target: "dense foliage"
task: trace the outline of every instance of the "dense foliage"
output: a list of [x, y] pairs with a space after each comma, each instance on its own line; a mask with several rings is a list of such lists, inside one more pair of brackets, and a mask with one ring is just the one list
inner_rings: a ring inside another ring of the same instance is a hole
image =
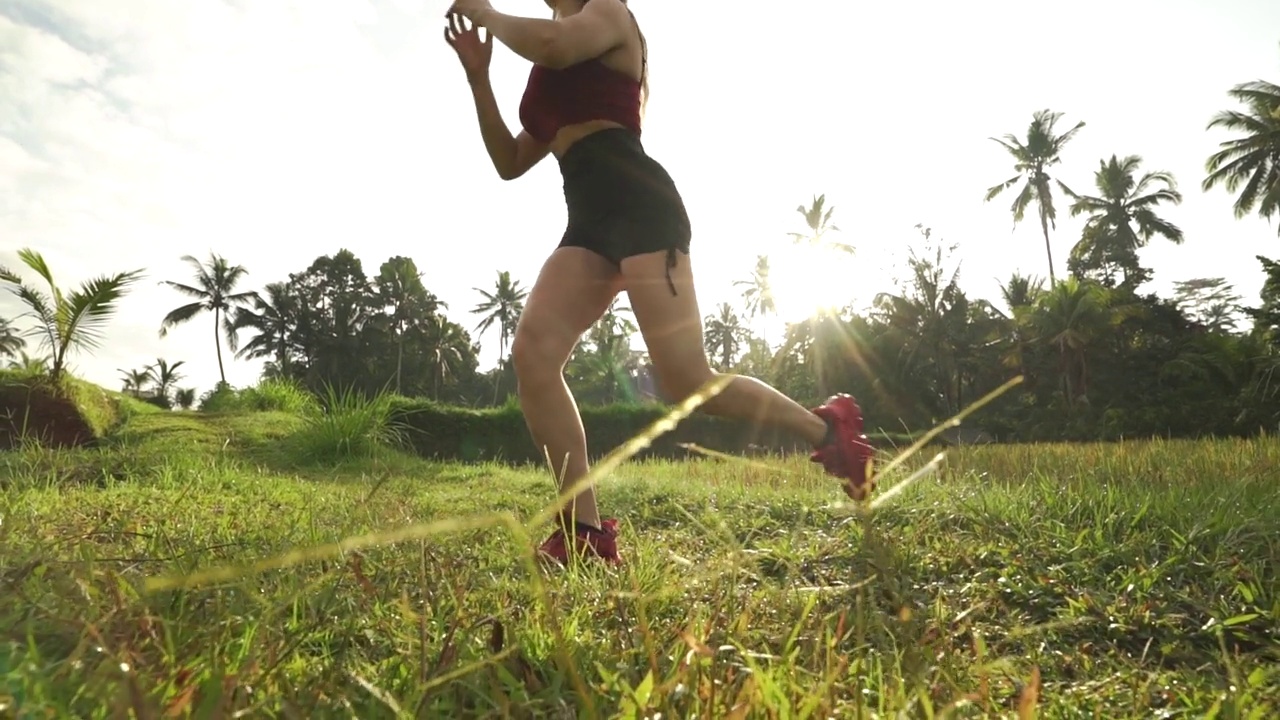
[[[782, 338], [767, 338], [756, 323], [777, 311], [768, 255], [760, 256], [750, 276], [737, 282], [743, 302], [708, 308], [703, 329], [708, 356], [717, 369], [759, 376], [806, 404], [843, 390], [860, 398], [872, 427], [893, 433], [923, 430], [1018, 374], [1026, 381], [985, 411], [977, 423], [1002, 441], [1242, 434], [1278, 429], [1280, 406], [1272, 376], [1280, 361], [1280, 263], [1258, 256], [1266, 277], [1258, 307], [1240, 307], [1240, 295], [1222, 277], [1179, 278], [1171, 298], [1144, 291], [1154, 273], [1140, 263], [1139, 250], [1153, 241], [1182, 244], [1186, 237], [1174, 218], [1183, 199], [1174, 176], [1133, 155], [1114, 154], [1098, 161], [1090, 190], [1083, 193], [1063, 182], [1073, 138], [1087, 129], [1084, 122], [1058, 125], [1063, 113], [1036, 111], [1023, 134], [993, 138], [1008, 155], [1015, 174], [986, 190], [985, 201], [1006, 197], [1015, 224], [1033, 211], [1045, 242], [1049, 283], [1026, 273], [1007, 278], [997, 302], [973, 297], [961, 286], [961, 263], [930, 229], [918, 225], [923, 239], [891, 290], [876, 297], [870, 308], [833, 308], [788, 326]], [[195, 269], [192, 282], [165, 281], [190, 300], [164, 315], [160, 332], [210, 313], [220, 373], [224, 346], [238, 359], [265, 360], [264, 378], [292, 381], [320, 395], [332, 387], [365, 395], [383, 393], [464, 407], [504, 407], [516, 391], [509, 348], [528, 289], [504, 270], [470, 313], [480, 320], [470, 330], [426, 285], [412, 258], [392, 256], [371, 273], [353, 252], [340, 248], [258, 291], [240, 287], [247, 269], [215, 254], [206, 261], [183, 257]], [[1220, 186], [1237, 195], [1233, 212], [1271, 217], [1280, 194], [1280, 91], [1270, 83], [1252, 82], [1229, 91], [1244, 109], [1220, 112], [1209, 125], [1236, 133], [1209, 159], [1204, 191]], [[0, 319], [0, 356], [11, 355], [13, 366], [60, 371], [68, 349], [90, 347], [97, 338], [75, 318], [104, 322], [133, 275], [99, 279], [72, 295], [41, 295], [7, 269], [0, 276], [30, 308], [49, 358], [31, 357], [16, 322]], [[565, 374], [583, 406], [652, 402], [655, 384], [645, 353], [632, 350], [637, 327], [620, 300], [585, 335]], [[163, 407], [210, 407], [225, 383], [197, 397], [194, 389], [181, 386], [180, 365], [161, 358], [144, 369], [121, 369], [125, 391]], [[820, 196], [798, 209], [805, 222], [791, 242], [856, 255], [858, 241], [836, 241], [833, 208]], [[1050, 235], [1061, 213], [1084, 217], [1083, 231], [1066, 257], [1067, 276], [1056, 273]], [[479, 346], [472, 332], [489, 334], [499, 344], [499, 364], [488, 372], [479, 370]], [[24, 260], [53, 286], [42, 258], [24, 255]]]
[[[834, 391], [850, 391], [862, 400], [872, 424], [887, 431], [916, 431], [941, 420], [1018, 373], [1027, 381], [984, 412], [978, 424], [1001, 440], [1114, 438], [1153, 435], [1247, 434], [1276, 426], [1280, 410], [1270, 379], [1280, 359], [1280, 263], [1259, 257], [1268, 278], [1259, 308], [1235, 309], [1235, 292], [1220, 279], [1194, 279], [1180, 283], [1174, 298], [1138, 292], [1121, 276], [1106, 276], [1101, 265], [1132, 263], [1131, 244], [1121, 245], [1121, 259], [1093, 251], [1077, 255], [1071, 276], [1050, 287], [1031, 277], [1016, 275], [1005, 283], [999, 305], [967, 296], [952, 252], [923, 230], [929, 253], [914, 255], [897, 290], [878, 296], [870, 313], [843, 311], [821, 314], [791, 325], [775, 347], [751, 332], [747, 315], [724, 303], [705, 318], [706, 350], [717, 368], [765, 378], [796, 398], [810, 403]], [[223, 329], [227, 343], [241, 357], [266, 359], [265, 376], [291, 380], [317, 392], [336, 386], [370, 394], [383, 391], [452, 405], [502, 407], [515, 390], [509, 360], [490, 372], [478, 372], [478, 344], [424, 285], [411, 259], [391, 258], [369, 279], [354, 254], [344, 249], [252, 295], [252, 305], [237, 307]], [[583, 406], [646, 403], [652, 384], [645, 355], [630, 348], [636, 327], [619, 303], [585, 336], [566, 373]], [[504, 274], [479, 314], [510, 335], [523, 294]], [[176, 366], [159, 359], [155, 365], [126, 375], [126, 388], [174, 387]], [[745, 292], [748, 300], [769, 294], [766, 260]], [[1150, 273], [1134, 265], [1129, 276]]]

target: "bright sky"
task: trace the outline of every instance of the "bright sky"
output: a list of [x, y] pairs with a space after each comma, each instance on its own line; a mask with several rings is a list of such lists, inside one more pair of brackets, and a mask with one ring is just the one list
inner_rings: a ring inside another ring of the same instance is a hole
[[[159, 339], [162, 315], [185, 300], [157, 282], [190, 278], [179, 256], [215, 251], [248, 268], [254, 289], [345, 247], [358, 254], [370, 276], [390, 255], [411, 255], [425, 273], [425, 284], [453, 306], [449, 316], [473, 329], [477, 286], [490, 287], [502, 268], [528, 285], [562, 233], [565, 214], [557, 165], [550, 159], [517, 182], [500, 182], [485, 156], [466, 83], [442, 32], [447, 0], [0, 0], [0, 264], [17, 269], [19, 246], [42, 250], [64, 286], [94, 275], [142, 267], [148, 276], [125, 300], [102, 351], [72, 356], [73, 370], [94, 381], [118, 387], [118, 368], [137, 368], [159, 357], [186, 361], [187, 383], [206, 391], [218, 377], [208, 316]], [[1280, 255], [1275, 228], [1255, 219], [1235, 221], [1228, 192], [1200, 192], [1204, 161], [1224, 136], [1203, 130], [1213, 112], [1233, 106], [1225, 93], [1234, 83], [1280, 76], [1280, 3], [1268, 0], [1081, 0], [1070, 7], [1005, 0], [869, 4], [812, 0], [762, 4], [751, 11], [739, 0], [631, 1], [650, 42], [652, 94], [643, 135], [647, 149], [671, 171], [690, 209], [702, 312], [741, 295], [731, 282], [748, 276], [757, 253], [786, 246], [786, 232], [804, 228], [795, 207], [825, 192], [843, 237], [861, 252], [849, 291], [864, 301], [888, 286], [886, 266], [919, 236], [911, 227], [920, 221], [959, 246], [965, 289], [988, 298], [1013, 270], [1047, 274], [1043, 242], [1032, 218], [1013, 233], [1005, 198], [983, 205], [984, 189], [1012, 175], [1010, 160], [988, 137], [1023, 132], [1035, 109], [1064, 111], [1064, 129], [1082, 118], [1089, 124], [1069, 147], [1059, 176], [1078, 191], [1089, 191], [1098, 160], [1113, 153], [1143, 155], [1147, 169], [1170, 169], [1188, 197], [1165, 213], [1188, 234], [1182, 248], [1156, 244], [1142, 256], [1156, 271], [1156, 290], [1191, 277], [1226, 276], [1251, 301], [1263, 281], [1254, 254]], [[529, 64], [499, 44], [491, 69], [501, 108], [512, 129]], [[1082, 221], [1067, 219], [1053, 237], [1059, 275]], [[255, 382], [260, 365], [228, 359], [227, 379], [237, 386]], [[500, 11], [546, 17], [542, 0], [493, 0]], [[779, 289], [814, 287], [811, 279], [779, 276]], [[497, 337], [485, 337], [484, 366], [493, 365]], [[0, 300], [0, 315], [17, 314], [7, 291]]]

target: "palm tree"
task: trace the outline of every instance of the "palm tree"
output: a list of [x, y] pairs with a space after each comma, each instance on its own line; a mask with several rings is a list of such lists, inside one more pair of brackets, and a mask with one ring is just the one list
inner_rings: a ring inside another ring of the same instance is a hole
[[1055, 126], [1063, 114], [1045, 109], [1034, 113], [1024, 141], [1008, 133], [1002, 139], [990, 138], [1000, 145], [1014, 158], [1017, 175], [987, 190], [984, 202], [990, 201], [1020, 181], [1025, 183], [1011, 206], [1015, 226], [1024, 219], [1026, 209], [1034, 201], [1037, 206], [1049, 264], [1050, 285], [1057, 284], [1049, 236], [1049, 227], [1056, 229], [1056, 213], [1052, 193], [1051, 183], [1056, 183], [1061, 190], [1069, 196], [1074, 195], [1067, 186], [1049, 175], [1048, 169], [1060, 163], [1062, 150], [1085, 124], [1082, 120], [1069, 130], [1059, 135], [1055, 134]]
[[1059, 348], [1064, 395], [1069, 406], [1074, 406], [1082, 397], [1087, 400], [1088, 384], [1087, 352], [1122, 316], [1113, 305], [1113, 292], [1087, 281], [1069, 278], [1052, 287], [1039, 297], [1033, 322], [1039, 331], [1039, 339]]
[[587, 347], [581, 346], [577, 348], [567, 369], [570, 374], [599, 388], [602, 392], [604, 402], [615, 403], [625, 380], [627, 393], [630, 397], [632, 377], [640, 371], [639, 355], [630, 349], [630, 340], [638, 328], [628, 315], [632, 313], [631, 307], [620, 305], [620, 299], [615, 297], [597, 321], [586, 332]]
[[498, 323], [500, 349], [499, 356], [500, 364], [507, 359], [507, 344], [514, 334], [528, 291], [520, 286], [519, 281], [513, 281], [509, 271], [499, 271], [494, 293], [476, 288], [486, 299], [474, 308], [472, 313], [485, 315], [475, 329], [481, 334], [487, 331], [494, 323]]
[[1220, 111], [1210, 121], [1206, 129], [1221, 128], [1243, 135], [1219, 144], [1220, 150], [1209, 157], [1206, 163], [1208, 174], [1201, 185], [1206, 192], [1221, 182], [1230, 193], [1239, 192], [1233, 206], [1235, 217], [1242, 218], [1256, 209], [1259, 216], [1269, 219], [1280, 212], [1280, 85], [1259, 80], [1236, 85], [1227, 93], [1245, 106], [1243, 110]]
[[[971, 342], [976, 314], [970, 311], [973, 306], [960, 287], [960, 266], [948, 270], [944, 261], [944, 247], [937, 245], [932, 257], [919, 256], [913, 248], [907, 261], [911, 273], [898, 293], [885, 292], [877, 295], [873, 301], [873, 317], [884, 329], [883, 342], [898, 349], [894, 362], [897, 381], [913, 385], [913, 378], [925, 380], [916, 390], [921, 401], [934, 412], [954, 413], [963, 397], [964, 378], [957, 363], [962, 350], [967, 350]], [[927, 240], [932, 233], [927, 227], [920, 230]]]
[[1216, 333], [1235, 333], [1239, 322], [1237, 315], [1243, 308], [1241, 304], [1242, 298], [1224, 277], [1197, 278], [1173, 282], [1175, 304], [1180, 311], [1209, 330]]
[[728, 372], [732, 367], [734, 359], [738, 354], [748, 334], [731, 306], [723, 302], [718, 305], [718, 315], [705, 317], [704, 344], [708, 353], [719, 358], [719, 369], [723, 372]]
[[14, 324], [8, 318], [0, 318], [0, 357], [10, 356], [17, 357], [23, 351], [26, 346], [26, 342], [19, 332]]
[[1001, 284], [1000, 289], [1001, 297], [1010, 311], [1009, 317], [1016, 315], [1022, 310], [1032, 306], [1044, 291], [1043, 281], [1033, 276], [1025, 276], [1019, 273], [1015, 272], [1007, 282]]
[[1108, 161], [1099, 161], [1099, 168], [1095, 173], [1095, 184], [1100, 196], [1076, 195], [1070, 210], [1072, 217], [1086, 213], [1089, 217], [1083, 231], [1081, 241], [1073, 248], [1072, 257], [1094, 268], [1109, 263], [1117, 265], [1123, 270], [1127, 284], [1139, 274], [1136, 251], [1144, 246], [1157, 234], [1178, 245], [1184, 241], [1182, 229], [1155, 214], [1155, 209], [1162, 203], [1181, 204], [1182, 198], [1172, 174], [1164, 171], [1147, 172], [1138, 177], [1137, 173], [1142, 161], [1141, 156], [1131, 155], [1119, 160], [1114, 153]]
[[792, 232], [788, 234], [794, 244], [807, 244], [811, 246], [823, 246], [853, 254], [854, 248], [848, 244], [825, 241], [825, 235], [829, 232], [838, 232], [839, 228], [830, 222], [834, 211], [834, 206], [827, 208], [825, 204], [825, 194], [814, 197], [809, 208], [803, 205], [797, 206], [797, 211], [804, 219], [808, 232]]
[[232, 310], [251, 301], [256, 296], [254, 292], [234, 293], [236, 285], [248, 272], [243, 266], [229, 264], [225, 258], [211, 253], [207, 266], [191, 255], [180, 258], [195, 268], [195, 286], [169, 281], [161, 281], [166, 285], [196, 300], [171, 311], [161, 322], [160, 336], [165, 337], [170, 329], [190, 320], [203, 311], [213, 312], [215, 346], [221, 383], [226, 384], [221, 348], [221, 333], [225, 333], [230, 345], [235, 346], [235, 330], [232, 318]]
[[118, 369], [123, 380], [122, 387], [122, 392], [128, 393], [137, 398], [141, 398], [143, 389], [150, 380], [151, 376], [146, 369], [138, 369], [130, 370]]
[[1008, 312], [993, 307], [992, 311], [1004, 321], [1002, 331], [1003, 336], [992, 340], [1007, 342], [1008, 350], [1001, 358], [1001, 362], [1007, 367], [1016, 368], [1025, 378], [1028, 374], [1024, 358], [1031, 340], [1030, 330], [1034, 311], [1039, 298], [1044, 292], [1043, 281], [1033, 276], [1026, 276], [1016, 272], [1000, 286], [1000, 293]]
[[15, 359], [10, 360], [7, 367], [11, 370], [15, 370], [24, 375], [31, 376], [38, 376], [47, 374], [49, 369], [49, 362], [48, 358], [42, 357], [31, 357], [24, 351], [20, 351], [16, 355]]
[[769, 257], [765, 255], [758, 255], [755, 267], [749, 279], [734, 281], [734, 286], [745, 286], [743, 296], [748, 317], [753, 319], [776, 313], [776, 299], [773, 293], [770, 277], [770, 270]]
[[431, 372], [433, 385], [433, 398], [439, 399], [440, 386], [462, 366], [467, 340], [462, 327], [437, 315], [433, 315], [428, 321], [426, 339], [428, 366]]
[[633, 312], [629, 306], [620, 305], [620, 299], [615, 296], [595, 324], [592, 333], [593, 338], [608, 337], [629, 347], [630, 338], [639, 330], [633, 320], [627, 317]]
[[142, 269], [106, 276], [99, 276], [83, 282], [76, 290], [66, 293], [55, 285], [51, 271], [41, 253], [26, 247], [18, 252], [18, 257], [48, 285], [48, 293], [25, 284], [17, 274], [0, 266], [0, 280], [13, 285], [10, 289], [30, 310], [25, 314], [36, 321], [35, 333], [41, 335], [41, 343], [50, 350], [49, 379], [56, 382], [62, 378], [68, 354], [72, 348], [92, 349], [98, 347], [102, 339], [101, 330], [117, 309], [119, 300], [126, 294], [127, 288], [142, 276]]
[[290, 377], [291, 335], [295, 328], [295, 302], [286, 283], [268, 283], [264, 288], [265, 294], [253, 293], [252, 307], [236, 307], [232, 317], [233, 332], [228, 339], [238, 342], [240, 331], [252, 330], [257, 333], [246, 343], [238, 348], [233, 344], [231, 348], [237, 358], [258, 359], [272, 359], [283, 376]]
[[196, 397], [194, 388], [178, 388], [174, 394], [174, 401], [182, 410], [189, 410], [195, 403]]
[[156, 388], [156, 394], [167, 399], [174, 384], [184, 377], [182, 373], [176, 371], [186, 361], [179, 361], [171, 365], [164, 358], [157, 358], [156, 363], [147, 367], [146, 371], [150, 380]]
[[390, 323], [396, 347], [395, 382], [395, 393], [400, 394], [402, 390], [403, 355], [406, 333], [415, 322], [433, 314], [440, 308], [447, 309], [447, 304], [439, 301], [427, 291], [422, 281], [422, 274], [410, 258], [397, 256], [384, 263], [376, 281], [376, 294], [382, 310], [387, 311], [386, 320]]

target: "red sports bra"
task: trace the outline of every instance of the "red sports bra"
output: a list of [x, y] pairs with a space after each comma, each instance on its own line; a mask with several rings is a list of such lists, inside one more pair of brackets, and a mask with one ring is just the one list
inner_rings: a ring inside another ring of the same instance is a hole
[[560, 70], [533, 65], [519, 109], [519, 116], [524, 129], [541, 143], [551, 143], [559, 129], [569, 125], [596, 120], [613, 121], [640, 135], [640, 83], [623, 73], [608, 67], [598, 59], [591, 59]]

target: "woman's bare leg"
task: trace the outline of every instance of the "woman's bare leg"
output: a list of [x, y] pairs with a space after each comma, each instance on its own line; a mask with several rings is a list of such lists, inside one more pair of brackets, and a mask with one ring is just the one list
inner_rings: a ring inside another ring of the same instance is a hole
[[[702, 320], [693, 284], [693, 278], [688, 256], [680, 254], [678, 264], [669, 272], [676, 291], [674, 296], [666, 279], [667, 265], [666, 252], [659, 252], [631, 257], [623, 260], [622, 269], [630, 304], [647, 347], [664, 397], [674, 401], [685, 397], [719, 374], [711, 368], [704, 348]], [[765, 383], [745, 376], [736, 376], [719, 394], [700, 406], [701, 411], [714, 415], [756, 420], [785, 427], [813, 444], [821, 442], [827, 431], [826, 423], [814, 413]]]
[[[527, 425], [539, 450], [545, 450], [563, 489], [588, 473], [586, 437], [578, 408], [563, 375], [564, 367], [582, 335], [600, 317], [621, 288], [621, 279], [615, 267], [599, 255], [579, 247], [562, 247], [553, 252], [544, 265], [526, 301], [512, 345], [512, 358], [518, 382], [518, 396]], [[601, 524], [594, 489], [588, 488], [576, 497], [566, 509], [577, 522], [599, 528]]]
[[[649, 352], [663, 396], [674, 402], [687, 397], [719, 374], [711, 368], [704, 349], [702, 319], [697, 302], [689, 256], [681, 252], [667, 282], [667, 252], [655, 252], [626, 258], [621, 265], [630, 304]], [[860, 499], [875, 486], [865, 479], [865, 458], [869, 456], [870, 446], [861, 447], [856, 436], [861, 434], [861, 414], [850, 424], [851, 398], [844, 398], [844, 406], [823, 409], [836, 424], [845, 423], [835, 438], [830, 423], [816, 412], [806, 408], [765, 383], [745, 376], [736, 375], [718, 394], [699, 407], [705, 413], [777, 426], [790, 430], [816, 447], [836, 443], [844, 457], [823, 465], [848, 481], [845, 488], [850, 497]]]

